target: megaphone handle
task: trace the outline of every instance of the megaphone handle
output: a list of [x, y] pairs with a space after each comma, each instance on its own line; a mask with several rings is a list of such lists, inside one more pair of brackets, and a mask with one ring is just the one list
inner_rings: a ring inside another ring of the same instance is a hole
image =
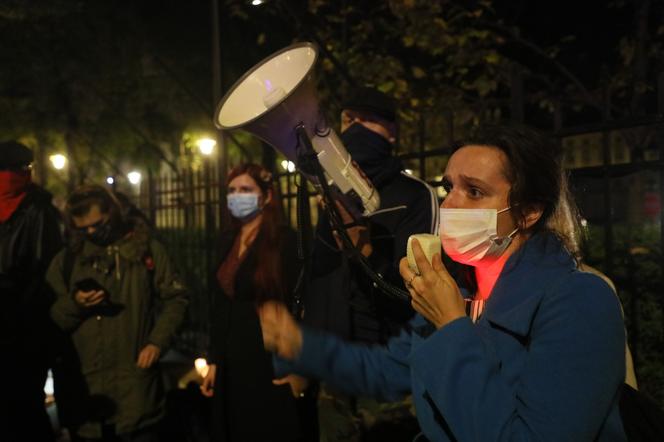
[[322, 197], [327, 209], [332, 223], [336, 226], [340, 226], [339, 235], [345, 248], [352, 249], [356, 248], [352, 242], [343, 226], [342, 218], [333, 199], [331, 190], [326, 178], [322, 167], [316, 156], [316, 153], [303, 124], [299, 124], [295, 129], [300, 147], [304, 148], [303, 156], [304, 154], [310, 162], [309, 166], [313, 169], [314, 174], [317, 179], [322, 191]]

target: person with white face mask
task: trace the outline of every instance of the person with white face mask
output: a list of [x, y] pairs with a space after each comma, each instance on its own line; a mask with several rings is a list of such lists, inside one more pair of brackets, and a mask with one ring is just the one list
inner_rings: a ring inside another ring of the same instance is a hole
[[286, 225], [282, 215], [282, 206], [275, 189], [271, 173], [263, 167], [255, 164], [242, 164], [229, 171], [227, 189], [227, 204], [232, 217], [232, 227], [222, 232], [219, 249], [220, 263], [213, 273], [217, 288], [213, 294], [210, 342], [208, 357], [209, 368], [200, 390], [204, 395], [212, 398], [211, 441], [248, 441], [271, 440], [278, 435], [278, 440], [303, 442], [317, 440], [315, 432], [315, 403], [312, 397], [302, 397], [305, 389], [304, 381], [294, 375], [275, 383], [271, 363], [271, 355], [263, 349], [256, 307], [269, 300], [278, 300], [290, 305], [300, 265], [297, 253], [295, 232]]
[[513, 236], [518, 232], [517, 227], [507, 236], [503, 237], [497, 236], [497, 215], [509, 211], [509, 207], [501, 210], [491, 209], [459, 209], [441, 208], [441, 226], [445, 226], [440, 232], [441, 240], [446, 254], [456, 262], [470, 265], [482, 261], [486, 262], [501, 255], [511, 242]]
[[[538, 440], [561, 441], [613, 441], [626, 440], [617, 403], [625, 371], [625, 338], [619, 303], [607, 284], [598, 276], [580, 271], [568, 245], [570, 238], [551, 221], [558, 211], [571, 205], [559, 150], [536, 133], [524, 128], [487, 127], [471, 140], [457, 145], [445, 169], [444, 185], [448, 193], [441, 207], [441, 241], [446, 254], [466, 267], [467, 277], [452, 278], [437, 254], [429, 264], [417, 240], [412, 241], [418, 272], [412, 272], [405, 257], [399, 268], [411, 296], [411, 304], [418, 314], [398, 337], [391, 339], [385, 347], [366, 347], [345, 343], [335, 338], [298, 326], [278, 303], [265, 304], [260, 311], [265, 346], [280, 355], [275, 361], [277, 369], [325, 379], [349, 390], [391, 399], [412, 393], [422, 431], [427, 441], [519, 441]], [[472, 318], [466, 312], [466, 298], [483, 304], [484, 308], [475, 310]]]

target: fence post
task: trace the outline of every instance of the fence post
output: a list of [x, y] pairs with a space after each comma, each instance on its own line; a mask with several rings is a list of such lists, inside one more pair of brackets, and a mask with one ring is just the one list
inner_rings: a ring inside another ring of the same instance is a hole
[[[215, 230], [212, 202], [212, 196], [211, 164], [212, 158], [203, 158], [204, 186], [204, 198], [205, 248], [204, 246], [205, 254], [205, 270], [204, 268], [206, 294], [205, 298], [206, 302], [202, 309], [203, 319], [213, 304], [213, 300], [211, 294], [214, 293], [214, 287], [210, 286], [213, 278], [207, 277], [211, 270], [215, 264], [216, 255], [213, 251], [217, 241], [214, 234]], [[209, 333], [209, 325], [207, 320], [202, 319], [203, 327], [202, 327], [206, 334]]]
[[148, 169], [147, 192], [147, 197], [148, 213], [150, 221], [156, 226], [157, 221], [156, 218], [156, 193], [155, 178], [153, 173], [151, 169]]

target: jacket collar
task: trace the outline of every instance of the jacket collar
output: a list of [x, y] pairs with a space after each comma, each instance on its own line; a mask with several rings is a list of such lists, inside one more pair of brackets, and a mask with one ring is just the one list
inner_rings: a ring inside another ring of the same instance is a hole
[[130, 261], [142, 261], [149, 250], [150, 232], [149, 226], [139, 219], [130, 219], [129, 221], [131, 228], [127, 235], [107, 246], [99, 246], [87, 240], [83, 240], [83, 246], [81, 254], [84, 257], [89, 257], [109, 255], [117, 253], [123, 258]]
[[576, 267], [575, 261], [565, 249], [561, 241], [553, 233], [538, 233], [529, 238], [519, 251], [509, 258], [487, 302], [483, 316], [491, 323], [521, 336], [527, 336], [530, 330], [532, 321], [544, 295], [550, 287], [554, 287], [561, 280], [561, 276], [572, 272]]

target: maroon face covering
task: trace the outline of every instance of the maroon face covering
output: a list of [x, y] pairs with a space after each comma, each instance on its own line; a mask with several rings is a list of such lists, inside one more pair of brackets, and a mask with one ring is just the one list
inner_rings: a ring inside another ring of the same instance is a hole
[[8, 220], [15, 211], [23, 199], [26, 195], [26, 188], [31, 182], [31, 176], [30, 172], [14, 171], [1, 170], [0, 173], [0, 222], [4, 222]]

